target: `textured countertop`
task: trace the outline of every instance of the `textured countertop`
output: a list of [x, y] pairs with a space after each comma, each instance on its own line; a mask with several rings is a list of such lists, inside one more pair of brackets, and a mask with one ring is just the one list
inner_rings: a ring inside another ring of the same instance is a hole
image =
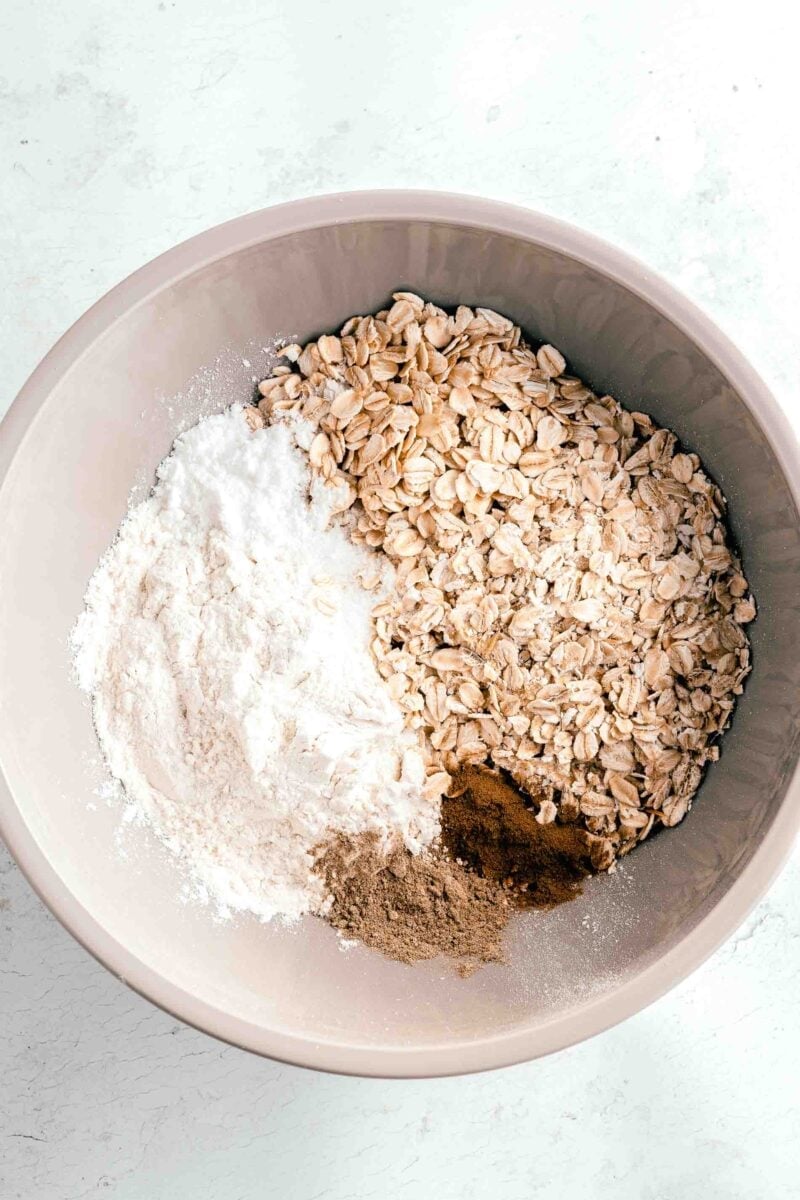
[[[796, 104], [796, 32], [784, 3], [640, 2], [430, 2], [324, 5], [313, 0], [78, 0], [60, 7], [41, 0], [6, 0], [0, 12], [0, 137], [3, 177], [0, 231], [0, 413], [52, 342], [93, 300], [145, 260], [204, 227], [263, 205], [316, 192], [360, 187], [419, 186], [481, 193], [535, 207], [582, 225], [637, 254], [703, 305], [748, 354], [798, 424], [800, 255], [795, 216], [800, 150], [790, 113]], [[0, 850], [0, 1199], [10, 1200], [365, 1200], [369, 1198], [547, 1200], [782, 1200], [798, 1196], [800, 861], [799, 854], [739, 933], [684, 985], [621, 1027], [545, 1061], [460, 1081], [384, 1082], [323, 1076], [261, 1061], [181, 1026], [111, 978], [60, 928]]]

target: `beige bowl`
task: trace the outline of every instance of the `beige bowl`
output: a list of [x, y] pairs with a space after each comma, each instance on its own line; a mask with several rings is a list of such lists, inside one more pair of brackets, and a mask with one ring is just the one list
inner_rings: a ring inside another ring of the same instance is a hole
[[[0, 442], [0, 817], [8, 845], [40, 895], [76, 938], [128, 984], [187, 1022], [242, 1047], [298, 1064], [352, 1073], [405, 1076], [457, 1073], [505, 1065], [567, 1046], [633, 1014], [688, 974], [739, 924], [783, 862], [800, 819], [796, 778], [800, 697], [800, 538], [797, 447], [785, 420], [753, 371], [705, 317], [644, 268], [590, 236], [535, 214], [478, 199], [416, 192], [384, 192], [316, 198], [256, 213], [202, 234], [147, 265], [102, 299], [60, 341], [31, 377], [2, 426]], [[510, 315], [534, 337], [551, 340], [595, 387], [650, 412], [700, 454], [730, 499], [731, 519], [761, 611], [752, 630], [755, 666], [718, 765], [711, 770], [689, 820], [641, 846], [616, 875], [592, 880], [583, 898], [551, 914], [519, 917], [510, 932], [507, 967], [492, 966], [463, 981], [441, 961], [404, 968], [360, 947], [343, 952], [328, 926], [312, 918], [292, 930], [243, 918], [229, 924], [181, 898], [182, 876], [147, 831], [131, 828], [119, 839], [120, 811], [96, 798], [98, 749], [87, 704], [70, 680], [67, 639], [90, 574], [125, 512], [131, 487], [145, 487], [178, 428], [208, 404], [215, 409], [249, 396], [276, 334], [307, 338], [338, 326], [349, 314], [377, 310], [396, 287], [411, 288], [443, 304], [481, 304]]]

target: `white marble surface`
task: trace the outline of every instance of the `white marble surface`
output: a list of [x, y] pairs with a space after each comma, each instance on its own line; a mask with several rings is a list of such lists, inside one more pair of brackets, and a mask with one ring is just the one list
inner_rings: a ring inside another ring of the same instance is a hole
[[[350, 187], [425, 186], [477, 192], [527, 204], [582, 224], [635, 252], [702, 303], [754, 361], [796, 421], [800, 258], [795, 215], [800, 155], [794, 124], [797, 31], [784, 0], [696, 2], [520, 0], [326, 4], [312, 0], [79, 0], [60, 6], [40, 0], [6, 0], [0, 12], [0, 213], [0, 412], [58, 334], [110, 285], [172, 243], [232, 215], [287, 198]], [[259, 1061], [176, 1024], [105, 973], [48, 915], [5, 855], [0, 867], [0, 1198], [32, 1200], [364, 1200], [368, 1198], [550, 1200], [576, 1195], [606, 1200], [785, 1200], [796, 1197], [800, 963], [800, 857], [796, 854], [783, 876], [740, 933], [688, 982], [622, 1027], [547, 1061], [465, 1080], [406, 1083], [336, 1079]]]

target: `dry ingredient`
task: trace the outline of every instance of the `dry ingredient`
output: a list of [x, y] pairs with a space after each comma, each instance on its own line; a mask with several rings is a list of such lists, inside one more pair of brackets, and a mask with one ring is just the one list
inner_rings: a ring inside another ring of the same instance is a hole
[[387, 851], [372, 833], [353, 839], [340, 835], [323, 847], [317, 868], [331, 897], [326, 919], [346, 937], [355, 938], [394, 959], [408, 963], [443, 955], [458, 960], [463, 975], [483, 963], [502, 961], [502, 933], [514, 910], [530, 908], [550, 909], [581, 894], [581, 881], [592, 872], [591, 851], [599, 839], [574, 825], [540, 824], [531, 811], [532, 800], [497, 772], [469, 765], [460, 770], [442, 804], [440, 844], [415, 856], [399, 845]]
[[371, 607], [390, 579], [372, 553], [351, 543], [341, 528], [326, 528], [337, 491], [310, 486], [306, 457], [296, 443], [309, 433], [302, 425], [282, 425], [250, 435], [239, 407], [201, 422], [178, 439], [171, 455], [160, 465], [154, 494], [131, 512], [91, 580], [74, 637], [79, 684], [92, 695], [95, 724], [110, 770], [123, 786], [131, 811], [147, 819], [189, 868], [198, 889], [221, 908], [249, 910], [265, 919], [280, 914], [292, 918], [324, 906], [326, 892], [314, 868], [314, 848], [333, 831], [398, 838], [417, 851], [438, 832], [438, 803], [423, 794], [424, 766], [415, 741], [370, 658]]
[[749, 647], [743, 626], [755, 617], [755, 606], [724, 525], [725, 499], [692, 454], [642, 412], [630, 412], [569, 373], [562, 354], [552, 346], [529, 347], [512, 321], [491, 310], [459, 306], [453, 315], [409, 292], [396, 292], [391, 306], [375, 315], [350, 317], [337, 335], [282, 349], [284, 361], [260, 386], [257, 422], [299, 414], [317, 428], [308, 453], [316, 476], [342, 488], [353, 540], [381, 550], [397, 568], [395, 590], [376, 607], [372, 654], [409, 726], [423, 735], [429, 791], [443, 794], [462, 767], [486, 763], [505, 770], [533, 795], [544, 781], [554, 789], [535, 808], [539, 823], [575, 823], [600, 839], [591, 856], [595, 868], [606, 869], [659, 825], [674, 826], [688, 810], [749, 670]]
[[460, 307], [452, 315], [410, 292], [397, 292], [391, 306], [373, 316], [349, 318], [338, 335], [282, 348], [282, 361], [259, 387], [259, 404], [206, 419], [178, 439], [148, 500], [132, 510], [92, 579], [73, 639], [79, 684], [91, 695], [100, 745], [135, 814], [148, 820], [187, 865], [200, 892], [223, 909], [248, 909], [264, 919], [317, 912], [343, 933], [406, 963], [446, 953], [468, 967], [502, 958], [502, 930], [516, 907], [550, 908], [579, 894], [584, 877], [612, 866], [657, 826], [675, 826], [686, 814], [750, 669], [746, 625], [757, 611], [724, 524], [725, 500], [699, 463], [670, 433], [569, 374], [561, 352], [546, 344], [533, 350], [510, 320], [488, 309]]
[[481, 767], [465, 766], [456, 775], [450, 795], [442, 801], [442, 845], [449, 855], [483, 877], [501, 883], [510, 890], [514, 905], [519, 908], [551, 908], [574, 898], [581, 893], [581, 881], [592, 872], [592, 851], [600, 840], [574, 824], [540, 823], [531, 810], [535, 797], [526, 797], [499, 773]]
[[409, 963], [444, 955], [460, 961], [463, 974], [482, 963], [502, 961], [502, 933], [512, 912], [508, 896], [498, 882], [485, 878], [444, 857], [423, 852], [415, 856], [399, 846], [387, 853], [372, 833], [352, 840], [339, 835], [323, 851], [317, 867], [333, 900], [325, 913], [329, 922], [347, 938], [355, 938], [399, 962]]

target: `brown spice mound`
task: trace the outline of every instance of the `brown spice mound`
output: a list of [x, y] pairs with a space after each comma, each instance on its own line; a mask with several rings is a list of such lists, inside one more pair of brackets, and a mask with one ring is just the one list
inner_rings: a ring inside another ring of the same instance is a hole
[[340, 836], [326, 847], [316, 866], [332, 895], [332, 905], [326, 916], [330, 923], [345, 936], [356, 938], [391, 958], [406, 963], [445, 955], [461, 961], [464, 974], [482, 962], [502, 961], [502, 933], [511, 913], [509, 899], [500, 884], [491, 878], [484, 878], [449, 860], [428, 855], [413, 855], [403, 848], [385, 855], [375, 834], [363, 834], [353, 840]]
[[[332, 899], [327, 919], [338, 931], [406, 964], [443, 955], [459, 960], [464, 975], [482, 963], [502, 960], [502, 933], [514, 908], [550, 909], [581, 894], [581, 881], [592, 872], [592, 851], [601, 840], [575, 825], [539, 824], [523, 793], [499, 773], [483, 767], [466, 766], [455, 776], [450, 795], [442, 801], [442, 836], [439, 854], [412, 855], [403, 847], [386, 854], [374, 833], [351, 839], [340, 835], [323, 849], [316, 866]], [[527, 800], [550, 799], [544, 795]]]
[[513, 903], [518, 907], [552, 908], [581, 894], [581, 880], [592, 873], [591, 849], [598, 840], [575, 825], [539, 824], [520, 791], [500, 774], [481, 767], [465, 766], [454, 779], [451, 794], [442, 801], [442, 841], [448, 853], [488, 880], [502, 883], [513, 889]]

